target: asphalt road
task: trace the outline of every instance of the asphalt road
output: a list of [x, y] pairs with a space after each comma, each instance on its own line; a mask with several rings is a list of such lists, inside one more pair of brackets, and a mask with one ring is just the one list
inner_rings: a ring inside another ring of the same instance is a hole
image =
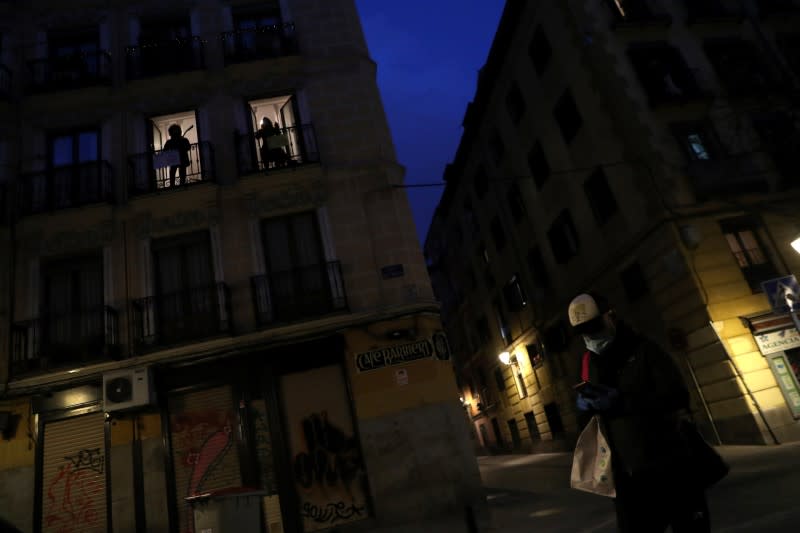
[[[538, 455], [515, 455], [480, 457], [479, 463], [492, 517], [493, 531], [518, 533], [545, 532], [610, 533], [616, 532], [613, 505], [609, 499], [569, 489], [570, 454], [542, 454]], [[745, 532], [768, 533], [800, 531], [800, 443], [775, 446], [746, 447], [742, 446], [718, 448], [731, 466], [731, 474], [709, 491], [709, 504], [713, 531], [722, 533]]]

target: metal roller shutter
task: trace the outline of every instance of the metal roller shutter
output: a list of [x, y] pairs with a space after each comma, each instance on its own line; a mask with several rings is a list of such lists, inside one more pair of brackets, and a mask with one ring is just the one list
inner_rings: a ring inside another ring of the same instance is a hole
[[234, 407], [231, 388], [224, 386], [198, 391], [171, 395], [169, 399], [170, 430], [180, 533], [193, 531], [192, 507], [184, 502], [184, 498], [193, 494], [241, 485], [240, 466], [237, 442], [239, 419]]
[[44, 428], [44, 447], [42, 497], [42, 532], [82, 531], [87, 533], [104, 532], [107, 528], [105, 455], [104, 434], [104, 413], [96, 413], [47, 423]]

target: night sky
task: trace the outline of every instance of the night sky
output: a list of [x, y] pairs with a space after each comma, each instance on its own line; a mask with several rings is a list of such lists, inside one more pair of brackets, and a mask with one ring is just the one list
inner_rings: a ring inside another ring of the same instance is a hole
[[[378, 63], [378, 82], [400, 164], [406, 166], [406, 184], [442, 182], [445, 165], [452, 162], [462, 133], [461, 123], [468, 103], [475, 95], [478, 71], [485, 63], [504, 5], [504, 0], [409, 0], [401, 1], [371, 0], [356, 0], [371, 56]], [[419, 239], [422, 244], [443, 187], [407, 188]]]

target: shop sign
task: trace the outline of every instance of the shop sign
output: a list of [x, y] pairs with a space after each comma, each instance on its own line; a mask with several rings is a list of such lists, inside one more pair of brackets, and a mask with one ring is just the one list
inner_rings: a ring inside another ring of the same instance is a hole
[[766, 355], [798, 347], [800, 347], [800, 335], [795, 327], [761, 334], [756, 334], [754, 337], [762, 354]]
[[780, 354], [768, 358], [777, 382], [794, 417], [800, 419], [800, 392], [798, 389], [798, 384], [793, 370], [787, 361], [785, 354]]
[[424, 339], [410, 343], [401, 344], [361, 353], [355, 355], [356, 366], [359, 372], [364, 372], [406, 363], [422, 359], [431, 358], [434, 352], [433, 345], [428, 339]]

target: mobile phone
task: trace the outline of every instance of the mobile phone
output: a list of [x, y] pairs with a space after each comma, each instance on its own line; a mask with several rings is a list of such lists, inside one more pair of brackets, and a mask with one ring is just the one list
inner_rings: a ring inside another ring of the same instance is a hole
[[595, 398], [599, 395], [597, 389], [592, 383], [584, 381], [573, 386], [573, 388], [579, 393], [588, 398]]

